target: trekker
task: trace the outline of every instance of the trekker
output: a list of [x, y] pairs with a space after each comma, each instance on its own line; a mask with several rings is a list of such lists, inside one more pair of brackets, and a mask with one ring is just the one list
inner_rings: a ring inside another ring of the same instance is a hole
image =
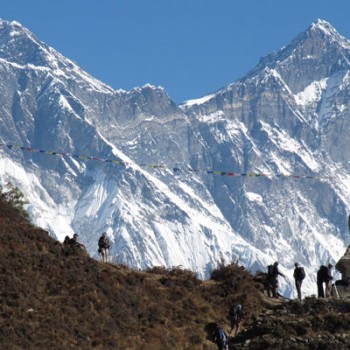
[[231, 335], [233, 329], [235, 328], [235, 332], [234, 336], [236, 336], [238, 333], [240, 326], [241, 322], [243, 319], [243, 312], [242, 305], [238, 303], [235, 303], [231, 308], [229, 314], [230, 321], [231, 325], [231, 329], [230, 330], [229, 335]]
[[278, 266], [278, 262], [276, 262], [272, 265], [268, 265], [268, 272], [266, 278], [266, 286], [268, 295], [270, 298], [272, 293], [272, 297], [277, 298], [278, 298], [278, 288], [279, 284], [278, 279], [278, 275], [285, 277], [285, 275], [279, 271]]
[[332, 264], [328, 264], [326, 279], [325, 284], [326, 282], [326, 298], [332, 297], [332, 283], [333, 279], [332, 272], [333, 265]]
[[64, 240], [63, 243], [64, 246], [70, 246], [71, 245], [70, 238], [68, 235], [66, 235]]
[[[328, 267], [323, 265], [320, 268], [317, 273], [317, 282], [318, 296], [319, 298], [330, 297], [331, 295], [332, 286], [332, 282], [333, 278], [331, 269], [333, 268], [333, 264], [328, 264]], [[326, 294], [324, 288], [324, 287], [324, 283], [326, 286]]]
[[86, 249], [85, 245], [81, 243], [78, 240], [78, 236], [79, 238], [78, 234], [75, 233], [73, 236], [74, 237], [70, 239], [70, 243], [73, 247], [77, 247], [81, 249], [86, 250]]
[[327, 267], [322, 265], [320, 268], [317, 272], [317, 284], [318, 298], [324, 298], [325, 296], [323, 283], [325, 282], [325, 279]]
[[295, 284], [299, 300], [302, 300], [301, 287], [303, 281], [305, 277], [305, 271], [303, 267], [302, 267], [296, 262], [293, 276], [295, 280]]
[[98, 247], [99, 247], [98, 251], [102, 256], [103, 262], [106, 262], [107, 264], [108, 260], [109, 252], [110, 242], [106, 234], [106, 232], [103, 232], [98, 241]]
[[218, 350], [228, 350], [228, 341], [227, 336], [223, 328], [218, 325], [217, 326], [215, 333], [214, 339], [218, 347]]

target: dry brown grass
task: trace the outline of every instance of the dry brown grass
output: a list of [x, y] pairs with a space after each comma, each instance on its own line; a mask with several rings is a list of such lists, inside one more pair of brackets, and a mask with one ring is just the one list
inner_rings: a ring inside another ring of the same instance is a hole
[[133, 271], [124, 266], [106, 264], [93, 260], [80, 250], [68, 249], [55, 241], [44, 231], [31, 225], [12, 208], [0, 200], [0, 349], [9, 350], [52, 350], [87, 349], [105, 350], [132, 349], [153, 350], [207, 350], [216, 349], [212, 335], [217, 322], [226, 321], [225, 329], [229, 329], [228, 312], [232, 303], [239, 302], [244, 306], [246, 315], [242, 329], [238, 336], [230, 339], [231, 349], [348, 349], [350, 342], [350, 300], [321, 300], [309, 298], [302, 302], [270, 299], [263, 295], [263, 275], [252, 276], [243, 268], [233, 263], [213, 271], [211, 281], [199, 281], [193, 272], [179, 268], [167, 269], [163, 267], [157, 267], [144, 271]]
[[1, 201], [0, 211], [0, 349], [7, 349], [138, 349], [215, 349], [207, 330], [208, 324], [221, 320], [227, 320], [228, 305], [237, 300], [243, 302], [250, 311], [258, 309], [259, 291], [253, 287], [247, 294], [247, 287], [253, 279], [246, 271], [238, 266], [224, 267], [225, 277], [218, 270], [214, 281], [199, 281], [194, 273], [180, 268], [166, 269], [161, 267], [142, 272], [132, 271], [126, 267], [100, 263], [90, 258], [83, 251], [64, 248], [60, 243], [53, 240], [45, 231], [34, 227], [18, 216], [16, 210]]

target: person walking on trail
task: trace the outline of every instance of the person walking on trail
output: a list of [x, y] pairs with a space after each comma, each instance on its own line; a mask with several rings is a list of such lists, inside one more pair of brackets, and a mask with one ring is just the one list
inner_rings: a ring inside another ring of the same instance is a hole
[[278, 288], [279, 284], [278, 279], [278, 275], [285, 277], [285, 275], [279, 271], [278, 266], [278, 262], [276, 262], [272, 265], [269, 265], [267, 274], [266, 279], [266, 286], [268, 294], [270, 298], [272, 293], [272, 297], [277, 298], [278, 298]]
[[235, 331], [234, 335], [235, 337], [238, 333], [240, 326], [241, 323], [243, 319], [243, 309], [241, 304], [237, 303], [235, 303], [230, 310], [229, 315], [231, 325], [231, 329], [230, 330], [229, 335], [231, 335], [233, 329], [235, 329]]
[[[331, 297], [332, 283], [333, 278], [332, 273], [333, 264], [328, 264], [328, 266], [324, 266], [324, 265], [320, 266], [320, 268], [317, 273], [317, 280], [318, 298]], [[324, 284], [326, 287], [326, 291], [325, 293]]]
[[297, 290], [298, 299], [301, 300], [302, 300], [302, 296], [301, 289], [302, 283], [305, 277], [305, 271], [303, 267], [302, 267], [296, 262], [293, 276], [295, 281], [296, 290]]
[[228, 338], [223, 328], [218, 325], [215, 332], [214, 339], [218, 347], [218, 350], [228, 350]]
[[317, 272], [317, 284], [318, 298], [324, 298], [325, 296], [324, 287], [325, 277], [327, 273], [327, 271], [326, 273], [327, 267], [322, 265], [318, 271]]
[[98, 251], [102, 256], [103, 262], [107, 263], [109, 258], [109, 252], [110, 242], [107, 236], [106, 232], [103, 232], [98, 241], [98, 247], [99, 247]]

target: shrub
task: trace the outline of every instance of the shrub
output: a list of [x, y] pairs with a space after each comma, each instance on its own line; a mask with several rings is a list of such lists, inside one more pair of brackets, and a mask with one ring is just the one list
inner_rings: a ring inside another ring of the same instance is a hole
[[239, 267], [236, 263], [230, 263], [232, 264], [226, 266], [222, 264], [216, 269], [214, 269], [211, 273], [211, 279], [213, 280], [220, 281], [224, 281], [234, 277], [235, 278], [236, 278], [240, 271], [245, 269], [243, 267]]
[[146, 271], [146, 272], [155, 274], [162, 275], [167, 274], [168, 271], [166, 267], [162, 266], [153, 266], [155, 267], [148, 268]]
[[0, 184], [0, 199], [8, 204], [12, 207], [17, 210], [20, 216], [26, 219], [28, 219], [29, 216], [27, 210], [25, 209], [25, 205], [29, 203], [24, 199], [24, 196], [22, 192], [16, 187], [12, 184], [11, 183], [7, 183], [6, 188], [5, 190]]

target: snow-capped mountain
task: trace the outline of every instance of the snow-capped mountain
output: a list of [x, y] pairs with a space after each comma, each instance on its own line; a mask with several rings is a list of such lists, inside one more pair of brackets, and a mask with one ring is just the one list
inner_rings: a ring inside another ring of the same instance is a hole
[[260, 60], [257, 66], [242, 79], [213, 94], [177, 106], [162, 88], [149, 85], [129, 91], [114, 90], [80, 69], [78, 65], [44, 44], [17, 22], [0, 21], [0, 139], [1, 143], [0, 176], [3, 182], [11, 181], [21, 189], [30, 203], [29, 210], [34, 223], [46, 229], [60, 240], [76, 231], [91, 255], [97, 258], [97, 238], [105, 230], [113, 242], [111, 253], [113, 262], [125, 263], [135, 268], [144, 268], [157, 265], [176, 266], [192, 269], [204, 278], [222, 260], [237, 261], [254, 272], [277, 260], [287, 277], [282, 287], [286, 296], [293, 293], [292, 269], [296, 260], [307, 268], [308, 276], [304, 284], [309, 293], [315, 293], [315, 273], [320, 264], [338, 261], [348, 243], [347, 217], [350, 200], [349, 164], [350, 150], [346, 136], [349, 129], [350, 79], [349, 74], [350, 42], [339, 35], [329, 23], [319, 19], [283, 49]]

